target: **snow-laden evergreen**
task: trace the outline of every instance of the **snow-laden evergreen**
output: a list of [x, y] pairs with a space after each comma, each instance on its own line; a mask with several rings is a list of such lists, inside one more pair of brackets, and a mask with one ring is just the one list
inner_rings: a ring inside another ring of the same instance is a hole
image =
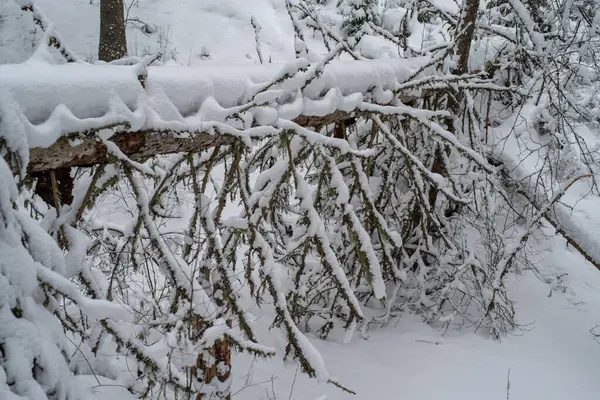
[[30, 218], [13, 209], [13, 203], [18, 200], [18, 192], [9, 167], [3, 159], [0, 162], [0, 179], [2, 183], [0, 198], [0, 249], [2, 256], [0, 263], [0, 367], [0, 397], [7, 399], [29, 398], [34, 399], [46, 399], [48, 395], [55, 395], [60, 398], [79, 398], [73, 383], [73, 376], [63, 353], [65, 346], [65, 336], [60, 322], [53, 314], [59, 306], [50, 285], [45, 287], [37, 281], [39, 275], [63, 282], [66, 268], [59, 249], [51, 237]]
[[[0, 255], [0, 367], [0, 397], [4, 399], [86, 399], [86, 389], [78, 386], [70, 367], [73, 349], [69, 344], [67, 333], [86, 336], [84, 327], [76, 322], [81, 315], [92, 321], [107, 321], [111, 318], [117, 321], [130, 319], [130, 314], [117, 304], [88, 298], [69, 278], [79, 274], [87, 274], [85, 247], [76, 247], [76, 232], [68, 235], [73, 244], [66, 258], [57, 243], [28, 212], [22, 196], [9, 166], [3, 156], [0, 160]], [[4, 132], [12, 131], [16, 136], [4, 136], [0, 152], [6, 157], [26, 168], [28, 150], [25, 142], [18, 137], [19, 130], [18, 121], [12, 121], [6, 102], [0, 109], [0, 119], [3, 123]], [[57, 220], [51, 210], [45, 219]]]
[[364, 35], [373, 35], [373, 26], [380, 26], [380, 21], [378, 0], [339, 0], [338, 6], [340, 13], [344, 19], [342, 26], [342, 31], [347, 39], [350, 46], [355, 47], [361, 40]]

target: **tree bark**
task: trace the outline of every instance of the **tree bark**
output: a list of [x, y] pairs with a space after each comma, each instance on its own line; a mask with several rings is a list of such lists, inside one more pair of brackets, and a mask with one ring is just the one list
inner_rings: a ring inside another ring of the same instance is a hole
[[[456, 75], [462, 75], [468, 73], [468, 64], [471, 46], [475, 31], [478, 8], [481, 0], [465, 0], [461, 12], [461, 16], [458, 24], [456, 28], [456, 44], [454, 50], [454, 54], [457, 59], [457, 64], [451, 72]], [[448, 131], [455, 133], [454, 118], [460, 115], [463, 94], [458, 92], [454, 95], [448, 95], [447, 108], [451, 113], [447, 120]], [[432, 166], [432, 172], [437, 174], [446, 175], [443, 160], [443, 151], [448, 151], [439, 143], [435, 148], [434, 162]], [[438, 188], [432, 187], [429, 193], [429, 201], [431, 206], [434, 207], [438, 196]]]
[[[145, 131], [129, 132], [125, 131], [116, 133], [110, 140], [116, 144], [124, 155], [135, 161], [144, 161], [154, 156], [184, 152], [200, 152], [218, 145], [225, 145], [233, 143], [233, 138], [225, 135], [204, 133], [204, 132], [195, 133], [188, 138], [179, 137], [177, 132], [161, 131]], [[104, 144], [95, 137], [94, 133], [87, 133], [85, 138], [79, 141], [78, 145], [71, 145], [69, 138], [63, 137], [48, 148], [30, 148], [30, 159], [28, 165], [28, 172], [31, 173], [75, 167], [85, 167], [110, 163], [113, 158]], [[354, 114], [340, 111], [322, 117], [308, 116], [300, 116], [294, 120], [296, 124], [318, 130], [324, 126], [348, 120], [352, 121]], [[72, 135], [76, 140], [79, 135]], [[19, 173], [16, 168], [13, 173]]]
[[[212, 347], [208, 349], [208, 361], [200, 353], [197, 357], [196, 365], [193, 369], [195, 374], [202, 373], [203, 381], [204, 385], [216, 385], [219, 389], [218, 393], [208, 397], [203, 393], [197, 393], [195, 400], [231, 400], [231, 389], [230, 385], [225, 383], [230, 379], [232, 365], [231, 364], [231, 345], [226, 341], [222, 339], [217, 339]], [[227, 325], [231, 327], [231, 321], [227, 321]]]
[[[100, 0], [100, 22], [99, 45], [98, 56], [100, 60], [108, 62], [125, 57], [127, 52], [123, 0]], [[50, 182], [50, 174], [47, 170], [54, 170], [57, 177], [59, 197], [61, 204], [71, 204], [73, 198], [72, 191], [74, 184], [71, 175], [71, 167], [78, 164], [68, 163], [61, 165], [52, 166], [39, 170], [30, 170], [32, 178], [37, 178], [36, 192], [48, 205], [55, 206], [52, 195], [54, 190]], [[40, 152], [33, 151], [33, 156], [40, 157]], [[53, 149], [48, 149], [51, 155]], [[95, 143], [90, 143], [94, 148]]]
[[468, 60], [469, 58], [471, 45], [475, 30], [478, 7], [479, 9], [480, 0], [466, 0], [462, 10], [460, 22], [457, 27], [455, 53], [458, 57], [458, 63], [453, 72], [457, 75], [461, 75], [468, 72]]
[[[59, 205], [68, 205], [72, 204], [73, 198], [72, 192], [74, 187], [74, 181], [70, 174], [72, 168], [61, 168], [54, 171], [57, 187]], [[31, 177], [37, 179], [37, 183], [34, 191], [49, 205], [55, 206], [54, 191], [49, 171], [31, 172]]]
[[127, 53], [126, 33], [125, 29], [124, 10], [123, 0], [100, 0], [100, 24], [99, 47], [98, 55], [99, 60], [108, 62], [125, 57]]
[[[465, 0], [461, 13], [461, 17], [456, 29], [456, 43], [454, 53], [457, 59], [457, 64], [451, 72], [456, 75], [462, 75], [468, 73], [468, 64], [471, 46], [475, 31], [478, 7], [479, 9], [480, 0]], [[457, 115], [460, 111], [460, 104], [462, 100], [462, 94], [457, 92], [456, 96], [449, 96], [448, 104], [448, 108], [452, 113]]]

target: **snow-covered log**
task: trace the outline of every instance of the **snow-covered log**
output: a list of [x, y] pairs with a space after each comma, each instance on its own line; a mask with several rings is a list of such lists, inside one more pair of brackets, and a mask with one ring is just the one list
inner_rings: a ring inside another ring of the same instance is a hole
[[387, 105], [394, 97], [392, 92], [400, 88], [402, 83], [422, 66], [418, 60], [355, 61], [334, 61], [326, 65], [310, 65], [301, 59], [289, 64], [192, 67], [164, 66], [146, 68], [141, 63], [133, 66], [74, 63], [55, 65], [32, 63], [0, 66], [0, 94], [4, 100], [0, 110], [0, 132], [3, 137], [26, 141], [31, 151], [29, 171], [40, 171], [64, 167], [100, 164], [108, 161], [106, 148], [101, 139], [110, 139], [116, 142], [124, 154], [133, 159], [143, 159], [153, 155], [189, 151], [200, 151], [228, 141], [224, 136], [260, 137], [278, 134], [273, 125], [278, 119], [291, 120], [304, 127], [318, 128], [347, 118], [368, 98]]
[[[227, 145], [233, 142], [234, 137], [226, 134], [213, 134], [201, 131], [195, 132], [186, 131], [183, 136], [181, 131], [166, 130], [157, 130], [125, 131], [114, 134], [109, 140], [116, 144], [124, 155], [135, 161], [143, 161], [153, 156], [185, 152], [199, 152], [218, 145]], [[95, 136], [90, 136], [82, 139], [71, 140], [64, 136], [48, 148], [37, 147], [30, 149], [28, 168], [28, 172], [37, 172], [77, 166], [82, 167], [109, 163], [111, 159], [111, 154], [104, 143]], [[295, 119], [296, 124], [305, 127], [317, 127], [332, 124], [350, 118], [350, 113], [337, 111], [323, 117], [309, 116], [301, 116]], [[123, 124], [117, 126], [122, 128]]]

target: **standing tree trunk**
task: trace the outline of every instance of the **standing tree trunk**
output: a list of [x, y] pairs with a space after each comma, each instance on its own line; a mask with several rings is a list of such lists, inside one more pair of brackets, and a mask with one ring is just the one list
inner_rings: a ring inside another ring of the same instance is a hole
[[455, 53], [458, 57], [458, 64], [453, 72], [457, 75], [461, 75], [468, 72], [468, 61], [472, 42], [475, 30], [477, 19], [477, 13], [479, 8], [480, 0], [466, 0], [463, 6], [460, 21], [457, 27], [456, 34], [457, 34], [456, 41]]
[[[480, 0], [464, 0], [462, 8], [459, 22], [456, 28], [456, 32], [454, 53], [457, 63], [455, 67], [451, 72], [456, 75], [463, 75], [468, 73], [468, 63], [477, 20], [477, 13], [479, 8]], [[453, 119], [459, 115], [463, 98], [463, 94], [459, 91], [453, 95], [448, 95], [447, 108], [452, 114], [447, 120], [447, 127], [450, 132], [455, 132], [454, 121]], [[435, 151], [435, 157], [432, 172], [439, 174], [445, 175], [443, 157], [442, 151], [446, 151], [441, 144], [437, 144]], [[438, 194], [437, 188], [431, 187], [429, 194], [429, 201], [431, 206], [435, 207]]]
[[127, 54], [127, 49], [125, 25], [123, 0], [100, 0], [100, 24], [99, 47], [98, 56], [100, 60], [108, 62], [125, 57]]

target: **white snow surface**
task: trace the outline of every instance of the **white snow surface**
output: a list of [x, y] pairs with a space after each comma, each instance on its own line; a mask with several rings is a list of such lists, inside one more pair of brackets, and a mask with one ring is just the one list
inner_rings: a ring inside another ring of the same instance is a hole
[[[0, 115], [7, 113], [20, 113], [20, 118], [9, 117], [6, 121], [19, 121], [19, 130], [24, 122], [29, 147], [48, 147], [63, 135], [105, 127], [109, 125], [127, 122], [133, 131], [141, 129], [169, 129], [183, 132], [192, 126], [204, 132], [215, 124], [224, 123], [227, 117], [246, 108], [255, 113], [258, 121], [264, 120], [265, 114], [260, 105], [270, 105], [272, 114], [268, 119], [275, 120], [279, 117], [293, 119], [301, 115], [324, 116], [338, 109], [351, 111], [361, 106], [363, 93], [375, 88], [381, 94], [396, 89], [406, 78], [420, 67], [424, 60], [418, 59], [408, 61], [396, 59], [392, 60], [348, 61], [332, 61], [317, 78], [305, 85], [305, 81], [313, 76], [310, 69], [298, 78], [288, 79], [257, 95], [264, 88], [290, 70], [307, 66], [301, 60], [287, 64], [273, 65], [204, 67], [160, 66], [147, 68], [146, 92], [138, 80], [140, 65], [129, 66], [97, 65], [78, 63], [56, 65], [34, 62], [0, 65], [0, 95], [8, 96], [10, 101], [17, 104], [17, 110], [0, 111]], [[290, 101], [288, 94], [301, 91], [302, 95]]]
[[[360, 399], [461, 400], [506, 400], [508, 380], [510, 384], [509, 399], [597, 400], [600, 387], [597, 372], [600, 365], [600, 345], [589, 331], [599, 323], [600, 289], [600, 273], [592, 266], [584, 262], [576, 252], [567, 249], [563, 240], [539, 238], [535, 249], [541, 253], [537, 258], [549, 283], [543, 283], [531, 271], [512, 279], [509, 288], [516, 305], [518, 321], [523, 327], [499, 343], [476, 333], [466, 332], [449, 332], [445, 335], [424, 324], [415, 316], [405, 315], [397, 323], [373, 332], [368, 341], [355, 337], [349, 344], [343, 343], [342, 336], [325, 341], [317, 339], [312, 340], [325, 359], [329, 372], [343, 384], [358, 393], [354, 396], [325, 385], [319, 387], [299, 373], [295, 377], [296, 365], [274, 365], [249, 359], [238, 355], [234, 360], [234, 370], [238, 375], [234, 391], [241, 390], [238, 399], [266, 399], [266, 393], [271, 391], [270, 379], [274, 379], [275, 393], [286, 398], [291, 394], [293, 399], [317, 399], [324, 394], [328, 400]], [[268, 381], [261, 385], [244, 388], [246, 381], [239, 374], [251, 374], [253, 383]]]
[[[148, 36], [132, 26], [128, 27], [128, 40], [129, 54], [139, 56], [161, 50], [173, 53], [178, 62], [187, 65], [214, 63], [258, 63], [254, 31], [250, 21], [253, 16], [261, 27], [261, 50], [266, 61], [281, 62], [294, 57], [293, 30], [291, 23], [281, 23], [288, 19], [283, 0], [254, 0], [250, 1], [230, 0], [141, 0], [131, 8], [130, 15], [156, 27], [158, 33]], [[99, 22], [99, 0], [36, 0], [36, 3], [56, 26], [68, 47], [84, 59], [90, 60], [97, 57]], [[13, 0], [0, 0], [0, 6], [8, 8], [15, 14], [20, 14]], [[3, 41], [16, 40], [27, 44], [28, 36], [14, 34], [2, 37]], [[30, 16], [25, 15], [11, 25], [30, 26]], [[125, 6], [131, 4], [132, 0], [124, 0]], [[11, 57], [18, 57], [19, 53], [15, 51]]]

